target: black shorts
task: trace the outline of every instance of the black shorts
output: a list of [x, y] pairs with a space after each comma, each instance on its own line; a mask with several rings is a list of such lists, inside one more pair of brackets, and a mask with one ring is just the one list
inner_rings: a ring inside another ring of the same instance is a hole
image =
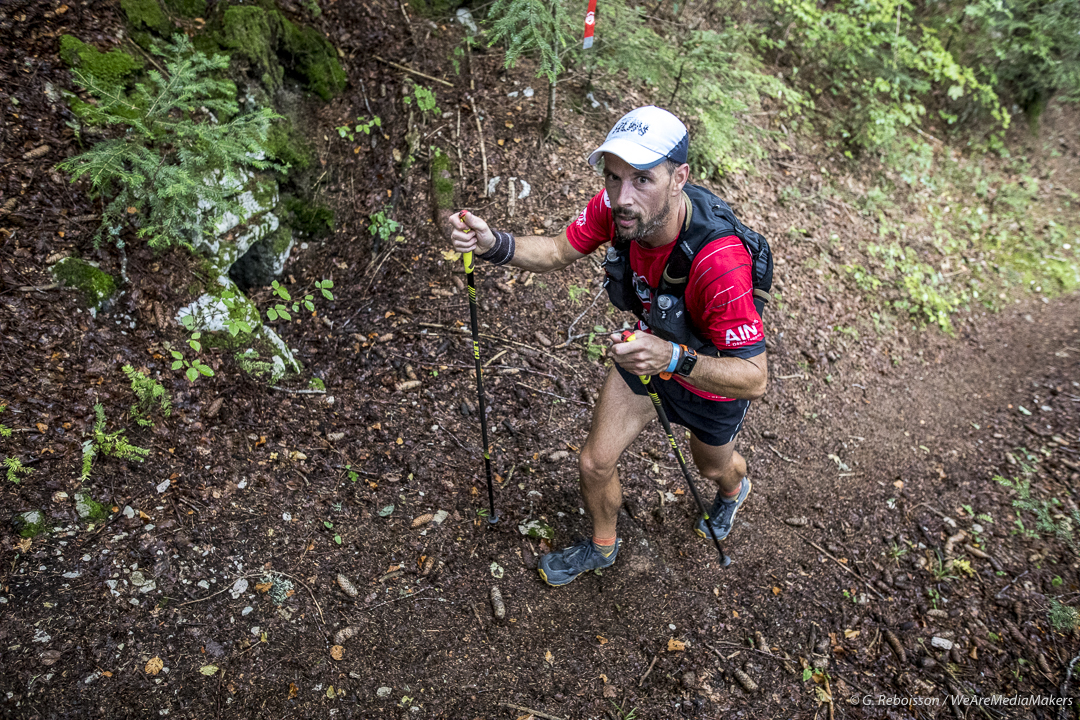
[[[739, 432], [750, 404], [750, 400], [713, 401], [700, 397], [679, 384], [675, 379], [664, 380], [654, 375], [649, 384], [657, 393], [670, 422], [690, 429], [699, 440], [710, 446], [721, 446], [733, 441]], [[617, 369], [625, 382], [636, 395], [646, 396], [648, 392], [638, 376], [632, 374], [616, 364]]]

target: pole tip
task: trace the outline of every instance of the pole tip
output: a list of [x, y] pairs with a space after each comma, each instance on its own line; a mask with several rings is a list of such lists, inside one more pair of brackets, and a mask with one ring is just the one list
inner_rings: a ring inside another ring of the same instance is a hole
[[497, 515], [490, 515], [486, 518], [489, 525], [493, 525], [497, 524], [500, 520], [499, 516]]
[[728, 567], [731, 563], [731, 557], [726, 554], [721, 554], [720, 563], [721, 567]]

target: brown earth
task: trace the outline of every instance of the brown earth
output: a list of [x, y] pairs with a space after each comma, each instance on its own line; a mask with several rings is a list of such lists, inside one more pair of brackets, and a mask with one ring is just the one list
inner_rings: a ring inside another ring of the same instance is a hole
[[[849, 697], [942, 698], [949, 693], [1057, 696], [1080, 639], [1049, 627], [1049, 601], [1074, 602], [1080, 591], [1077, 556], [1063, 541], [1016, 535], [1015, 495], [992, 478], [1031, 468], [1032, 494], [1074, 510], [1080, 447], [1080, 297], [1020, 301], [996, 315], [972, 310], [957, 319], [957, 337], [870, 321], [871, 302], [850, 288], [838, 267], [873, 230], [874, 220], [813, 195], [823, 166], [839, 177], [874, 172], [801, 150], [792, 159], [813, 171], [792, 175], [787, 159], [717, 189], [743, 217], [774, 239], [782, 301], [766, 313], [772, 383], [752, 409], [741, 441], [756, 487], [727, 545], [734, 564], [719, 570], [713, 548], [690, 531], [696, 512], [657, 427], [649, 428], [624, 457], [623, 549], [615, 567], [557, 590], [543, 585], [533, 568], [545, 545], [521, 535], [518, 524], [537, 518], [555, 527], [557, 547], [590, 529], [579, 509], [574, 451], [583, 443], [604, 367], [588, 357], [588, 336], [564, 343], [574, 318], [573, 335], [626, 320], [591, 302], [601, 277], [594, 261], [545, 278], [483, 266], [478, 269], [500, 523], [492, 528], [477, 513], [486, 504], [465, 298], [458, 269], [430, 218], [424, 160], [402, 177], [391, 150], [406, 151], [406, 119], [397, 102], [404, 74], [365, 54], [378, 42], [380, 55], [454, 84], [434, 87], [448, 116], [423, 130], [466, 170], [459, 199], [495, 225], [519, 232], [559, 232], [599, 185], [581, 161], [619, 113], [650, 98], [628, 89], [609, 110], [574, 111], [585, 89], [568, 81], [553, 141], [537, 143], [544, 93], [527, 66], [505, 74], [498, 53], [477, 55], [460, 77], [444, 66], [457, 32], [413, 17], [409, 30], [396, 5], [337, 1], [317, 21], [344, 53], [351, 87], [311, 118], [321, 164], [311, 181], [338, 215], [335, 236], [296, 249], [285, 273], [294, 290], [333, 277], [337, 300], [319, 305], [317, 315], [277, 328], [328, 393], [299, 395], [306, 381], [273, 391], [240, 372], [227, 356], [207, 351], [216, 374], [191, 385], [167, 368], [162, 341], [184, 342], [181, 328], [156, 322], [154, 302], [174, 314], [193, 278], [183, 255], [130, 250], [130, 287], [109, 312], [90, 319], [69, 291], [48, 286], [47, 259], [57, 252], [79, 252], [116, 272], [120, 260], [111, 248], [91, 248], [94, 204], [50, 168], [78, 150], [61, 106], [46, 101], [43, 85], [71, 86], [56, 53], [57, 34], [70, 31], [106, 45], [119, 23], [111, 3], [72, 5], [57, 27], [54, 4], [22, 3], [4, 20], [0, 204], [19, 198], [0, 223], [0, 403], [10, 405], [0, 420], [17, 431], [0, 446], [36, 471], [0, 495], [5, 512], [43, 509], [59, 529], [23, 545], [8, 525], [1, 531], [0, 714], [15, 718], [92, 717], [604, 718], [829, 717], [947, 717], [946, 706], [848, 705]], [[151, 457], [143, 464], [99, 458], [86, 490], [112, 510], [102, 522], [79, 522], [71, 500], [94, 402]], [[151, 430], [125, 417], [132, 398], [119, 366], [147, 367], [174, 394], [175, 412]], [[367, 101], [390, 136], [374, 148], [341, 142], [333, 128], [363, 113]], [[390, 201], [405, 241], [372, 248], [366, 218]], [[489, 175], [504, 178], [493, 198], [484, 198], [475, 122], [467, 92], [485, 115]], [[802, 206], [780, 209], [776, 193], [795, 178], [806, 190]], [[527, 180], [533, 191], [510, 211], [505, 192], [508, 176]], [[988, 717], [1056, 717], [1056, 709], [994, 709]], [[1042, 132], [1049, 137], [1074, 124], [1068, 112], [1053, 110]], [[491, 586], [500, 587], [507, 616], [492, 617]], [[824, 228], [841, 234], [846, 251], [821, 242]], [[441, 510], [447, 519], [412, 528], [414, 518]], [[955, 642], [955, 653], [931, 647], [934, 636]], [[340, 572], [359, 590], [350, 597], [335, 580]], [[946, 563], [950, 555], [970, 561], [971, 574]], [[891, 631], [905, 649], [902, 663], [886, 639]], [[539, 90], [531, 100], [506, 95], [531, 85]], [[810, 229], [803, 241], [785, 234], [792, 225]], [[977, 522], [979, 553], [965, 548]], [[22, 155], [45, 144], [48, 154], [27, 160]]]

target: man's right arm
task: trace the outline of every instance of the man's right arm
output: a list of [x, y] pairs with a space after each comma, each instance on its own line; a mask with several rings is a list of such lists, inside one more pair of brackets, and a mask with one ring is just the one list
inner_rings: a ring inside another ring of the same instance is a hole
[[[574, 248], [570, 243], [565, 232], [557, 236], [527, 236], [515, 237], [515, 250], [512, 260], [507, 264], [536, 273], [544, 273], [564, 268], [585, 255]], [[495, 244], [496, 238], [484, 220], [467, 212], [453, 214], [449, 219], [454, 229], [451, 236], [455, 250], [459, 252], [475, 252], [479, 255], [489, 251]]]

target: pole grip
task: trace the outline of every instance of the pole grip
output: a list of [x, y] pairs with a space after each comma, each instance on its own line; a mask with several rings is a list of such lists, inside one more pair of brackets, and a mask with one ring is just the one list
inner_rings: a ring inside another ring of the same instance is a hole
[[473, 251], [469, 251], [462, 254], [462, 256], [465, 272], [468, 274], [472, 274], [474, 269]]

